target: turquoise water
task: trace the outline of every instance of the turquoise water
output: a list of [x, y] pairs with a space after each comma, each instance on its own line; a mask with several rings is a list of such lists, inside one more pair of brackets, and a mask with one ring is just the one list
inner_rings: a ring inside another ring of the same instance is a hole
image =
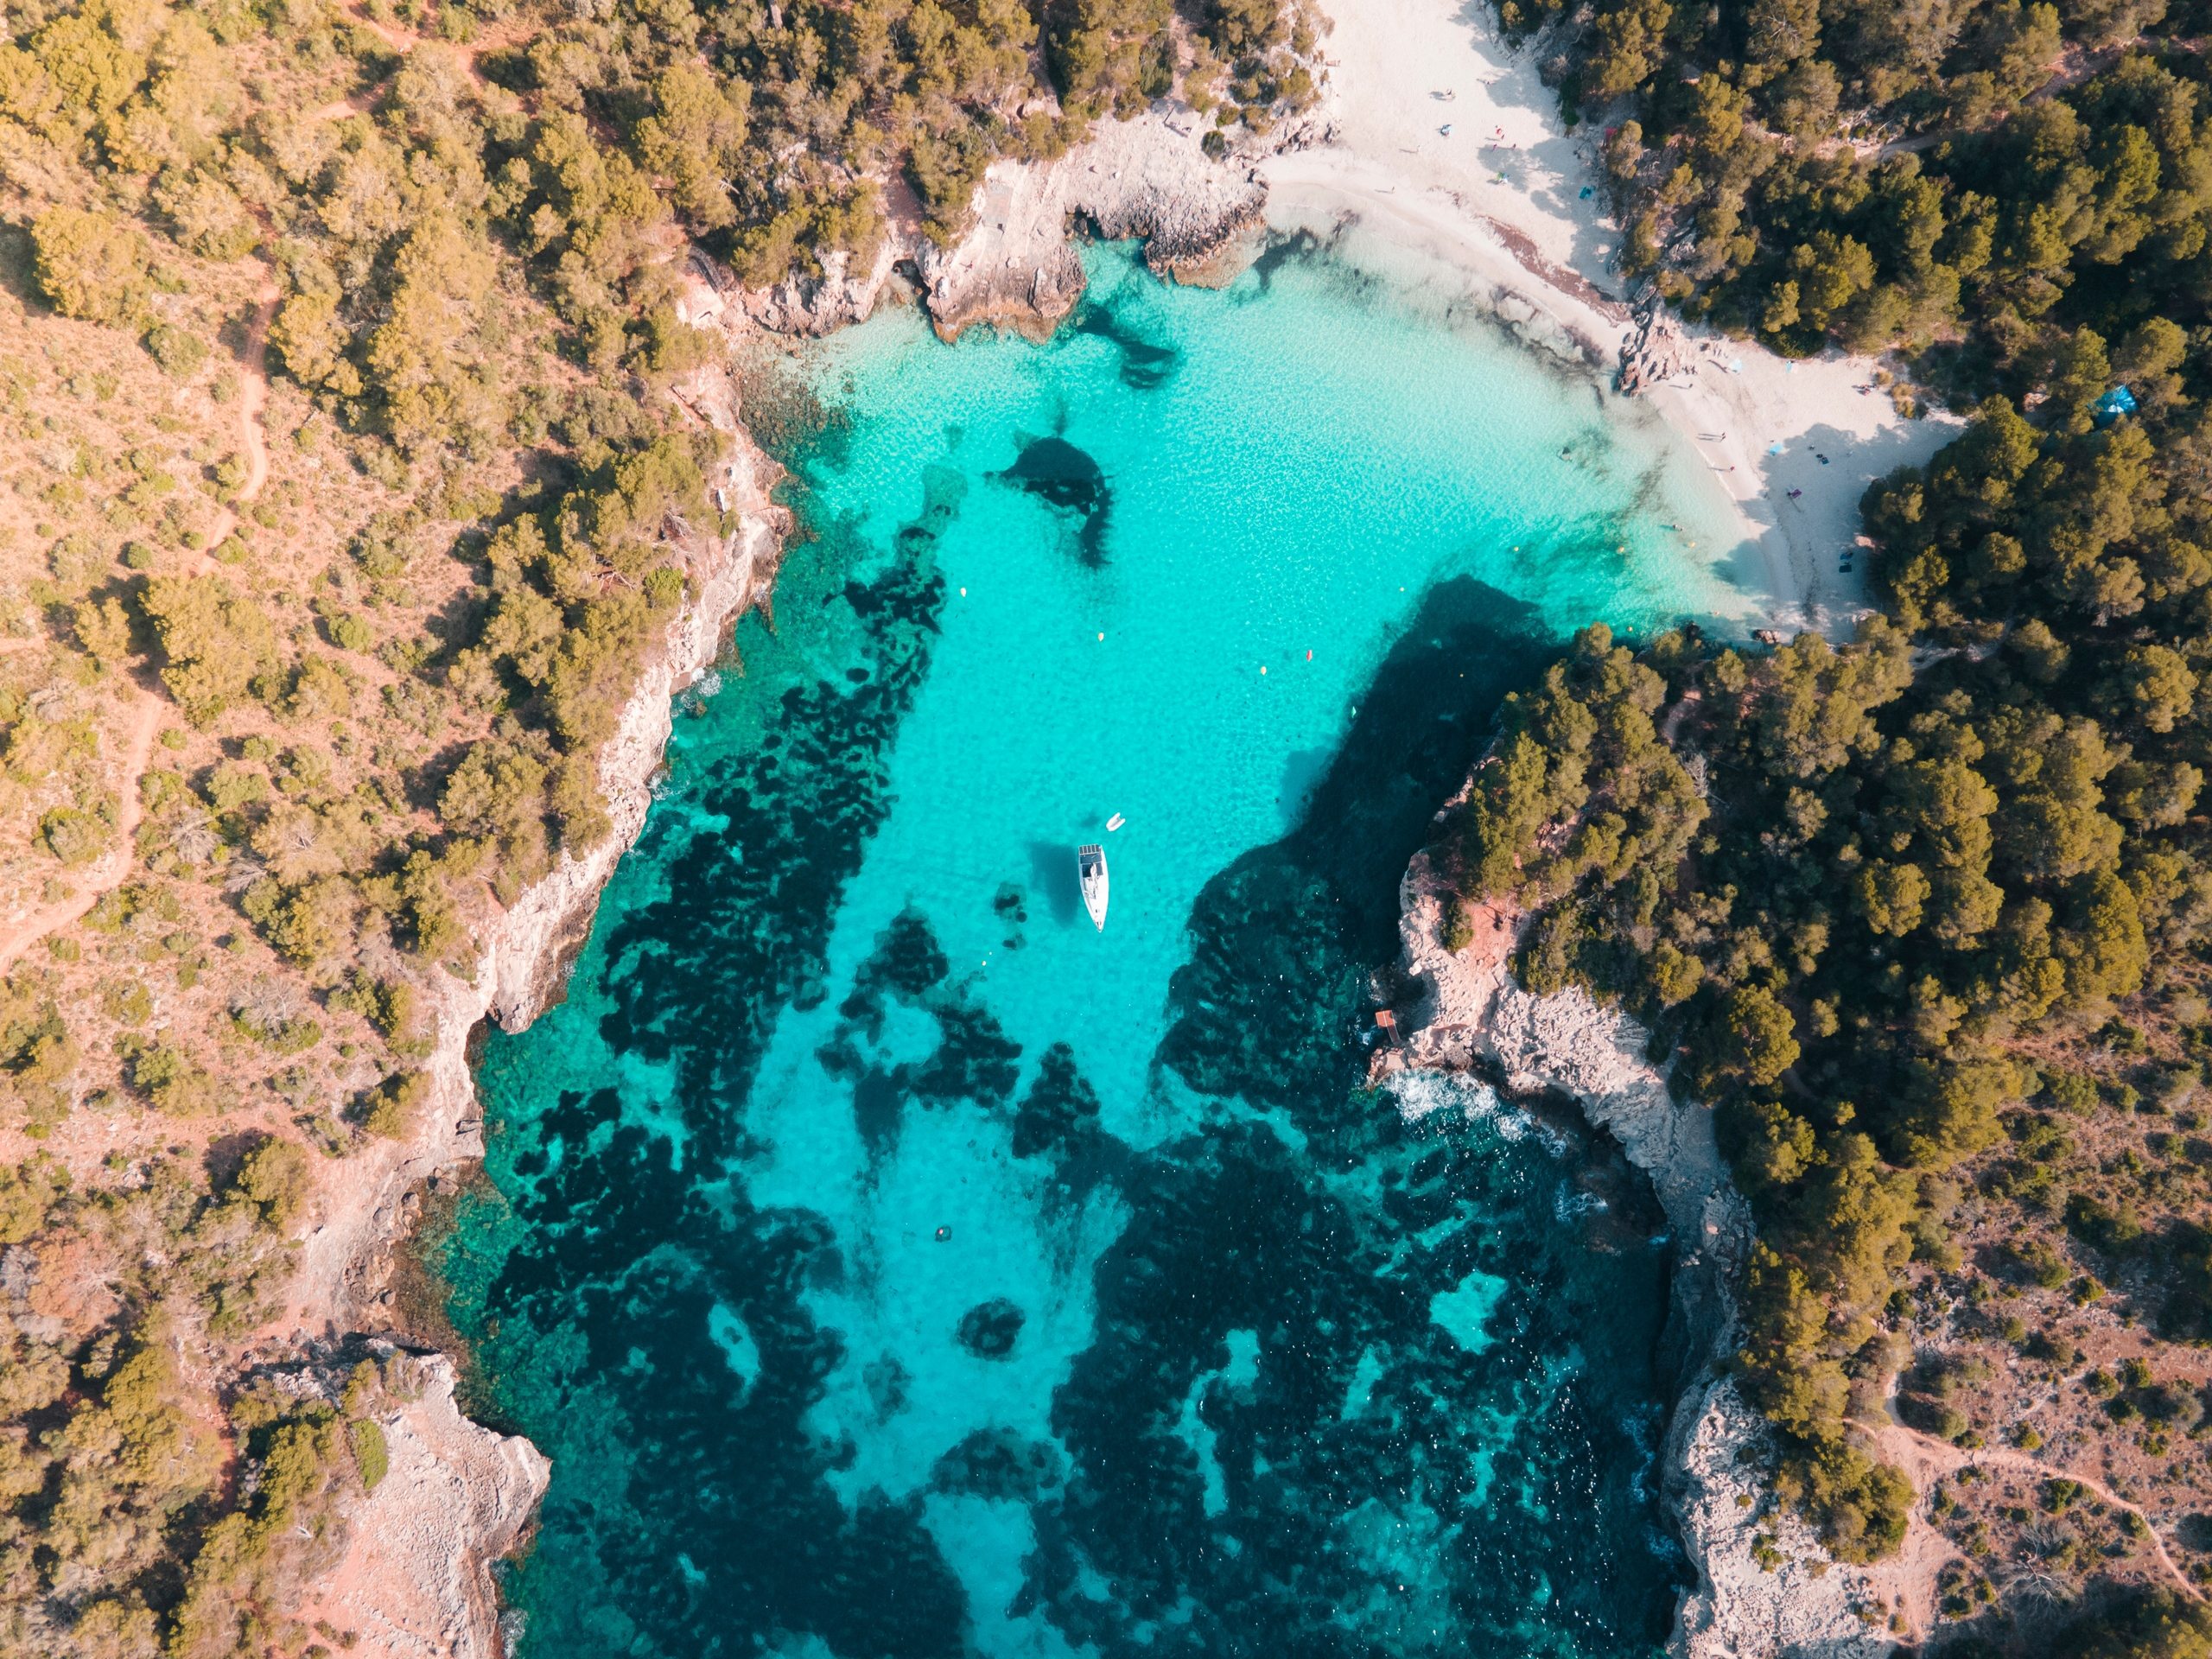
[[[1285, 243], [1225, 294], [1162, 289], [1115, 248], [1091, 250], [1091, 301], [1049, 346], [976, 335], [946, 348], [910, 313], [883, 316], [818, 348], [806, 369], [838, 416], [795, 463], [815, 538], [789, 553], [767, 620], [740, 626], [734, 663], [677, 722], [665, 789], [609, 890], [564, 1005], [481, 1059], [494, 1195], [467, 1201], [442, 1266], [498, 1413], [555, 1459], [539, 1541], [508, 1579], [526, 1655], [1578, 1654], [1656, 1652], [1681, 1573], [1649, 1489], [1668, 1255], [1648, 1186], [1573, 1122], [1529, 1117], [1472, 1083], [1358, 1088], [1377, 972], [1395, 955], [1396, 882], [1514, 685], [1558, 632], [1598, 617], [1630, 630], [1740, 612], [1745, 596], [1687, 545], [1726, 539], [1662, 448], [1608, 422], [1593, 392], [1464, 317], [1418, 313], [1344, 259]], [[1080, 912], [1073, 847], [1108, 846], [1114, 901], [1103, 934]]]

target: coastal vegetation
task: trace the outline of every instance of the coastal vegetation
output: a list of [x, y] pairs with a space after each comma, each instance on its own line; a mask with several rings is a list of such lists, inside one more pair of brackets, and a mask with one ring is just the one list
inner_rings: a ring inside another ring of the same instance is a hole
[[2158, 385], [2180, 366], [2180, 328], [2202, 302], [2202, 260], [2212, 200], [2212, 149], [2204, 146], [2206, 65], [2193, 40], [2202, 26], [2190, 6], [1986, 1], [1928, 13], [1891, 9], [1847, 16], [1780, 0], [1728, 10], [1625, 0], [1575, 16], [1538, 0], [1500, 0], [1509, 35], [1541, 31], [1568, 119], [1604, 110], [1603, 155], [1626, 234], [1622, 268], [1654, 283], [1688, 316], [1752, 335], [1789, 356], [1837, 344], [1856, 352], [1899, 346], [1925, 389], [1954, 403], [2097, 378], [2107, 360], [2125, 377]]
[[[2212, 332], [2203, 270], [2212, 197], [2204, 61], [2188, 7], [1994, 4], [1846, 15], [1779, 3], [1706, 10], [1636, 0], [1583, 12], [1503, 0], [1506, 30], [1541, 41], [1568, 121], [1604, 122], [1603, 156], [1628, 235], [1623, 265], [1692, 316], [1791, 354], [1893, 350], [1900, 406], [1944, 401], [1970, 423], [1930, 464], [1884, 480], [1862, 503], [1884, 609], [1840, 646], [1808, 634], [1772, 651], [1734, 652], [1679, 632], [1627, 649], [1598, 627], [1509, 707], [1455, 838], [1464, 937], [1474, 903], [1498, 899], [1534, 912], [1516, 968], [1533, 991], [1578, 984], [1636, 1013], [1680, 1090], [1707, 1102], [1758, 1228], [1735, 1374], [1785, 1447], [1775, 1486], [1813, 1518], [1837, 1560], [1871, 1560], [1896, 1549], [1918, 1494], [1882, 1454], [1891, 1386], [1912, 1429], [1971, 1451], [2003, 1439], [2057, 1468], [2086, 1458], [2166, 1520], [2200, 1491], [2212, 1210], [2205, 1203], [2206, 948], [2212, 887], [2200, 798], [2212, 749], [2203, 681], [2212, 658], [2212, 537], [2203, 481]], [[1967, 1555], [2027, 1561], [2061, 1599], [2117, 1573], [2139, 1540], [1964, 1480], [1938, 1491], [1928, 1512]], [[1993, 1360], [2051, 1388], [2054, 1404], [2020, 1419]], [[2110, 1633], [2079, 1651], [2197, 1651]], [[1987, 1596], [1945, 1599], [1948, 1617], [1981, 1617]]]

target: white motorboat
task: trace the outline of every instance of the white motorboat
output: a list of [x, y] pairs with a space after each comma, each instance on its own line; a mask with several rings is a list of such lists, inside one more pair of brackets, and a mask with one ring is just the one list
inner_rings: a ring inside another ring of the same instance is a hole
[[1094, 843], [1079, 846], [1077, 852], [1079, 884], [1084, 905], [1096, 926], [1103, 932], [1109, 904], [1109, 870], [1103, 846]]

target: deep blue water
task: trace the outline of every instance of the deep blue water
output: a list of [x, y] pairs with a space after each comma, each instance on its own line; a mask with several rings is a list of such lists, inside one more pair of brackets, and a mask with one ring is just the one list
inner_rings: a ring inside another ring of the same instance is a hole
[[[526, 1656], [790, 1654], [864, 1659], [1064, 1654], [1652, 1654], [1663, 1643], [1680, 1572], [1649, 1489], [1669, 1255], [1647, 1185], [1571, 1121], [1540, 1121], [1465, 1082], [1359, 1087], [1372, 973], [1395, 956], [1398, 879], [1484, 741], [1498, 701], [1564, 629], [1599, 617], [1628, 629], [1733, 612], [1710, 496], [1663, 448], [1477, 321], [1414, 307], [1344, 259], [1287, 250], [1223, 295], [1160, 288], [1116, 249], [1096, 249], [1089, 309], [1047, 347], [979, 336], [943, 347], [910, 315], [884, 316], [819, 348], [805, 367], [836, 416], [798, 462], [813, 538], [789, 553], [769, 620], [748, 617], [717, 688], [677, 722], [666, 787], [608, 893], [564, 1005], [482, 1055], [492, 1192], [466, 1199], [442, 1256], [455, 1322], [475, 1341], [480, 1393], [556, 1460], [538, 1541], [507, 1579]], [[1073, 847], [1107, 844], [1115, 898], [1103, 934], [1079, 910]]]

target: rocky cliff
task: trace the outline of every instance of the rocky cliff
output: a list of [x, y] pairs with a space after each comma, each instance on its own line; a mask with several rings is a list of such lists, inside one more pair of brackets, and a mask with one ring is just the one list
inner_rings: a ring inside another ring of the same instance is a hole
[[[1713, 1365], [1731, 1351], [1737, 1331], [1734, 1296], [1753, 1241], [1752, 1217], [1729, 1179], [1707, 1107], [1673, 1099], [1664, 1077], [1644, 1059], [1648, 1033], [1623, 1013], [1600, 1007], [1579, 988], [1537, 998], [1514, 983], [1508, 964], [1523, 919], [1512, 909], [1486, 905], [1475, 914], [1475, 940], [1456, 954], [1443, 946], [1446, 884], [1425, 852], [1414, 859], [1402, 884], [1396, 1042], [1376, 1053], [1375, 1079], [1408, 1071], [1495, 1070], [1516, 1093], [1563, 1090], [1648, 1173], [1668, 1217], [1678, 1254], [1664, 1355], [1677, 1381], [1662, 1452], [1662, 1500], [1699, 1579], [1683, 1597], [1669, 1652], [1678, 1659], [1783, 1654], [1825, 1659], [1878, 1659], [1892, 1647], [1885, 1630], [1858, 1615], [1885, 1589], [1863, 1572], [1832, 1567], [1811, 1532], [1765, 1497], [1764, 1475], [1772, 1460], [1763, 1452], [1766, 1425]], [[1774, 1554], [1764, 1566], [1753, 1548], [1763, 1535]]]
[[820, 335], [866, 318], [898, 284], [921, 299], [939, 335], [950, 341], [976, 323], [997, 323], [1042, 339], [1073, 308], [1084, 289], [1084, 270], [1069, 232], [1080, 227], [1109, 239], [1142, 238], [1148, 267], [1166, 279], [1207, 285], [1224, 284], [1244, 267], [1261, 227], [1268, 188], [1255, 169], [1270, 155], [1328, 142], [1330, 130], [1316, 118], [1287, 123], [1216, 160], [1203, 152], [1200, 119], [1187, 109], [1166, 104], [1130, 121], [1102, 123], [1095, 137], [1046, 164], [1000, 162], [989, 166], [974, 204], [976, 220], [956, 245], [942, 247], [923, 233], [917, 213], [893, 213], [894, 228], [868, 261], [832, 254], [820, 274], [795, 275], [771, 289], [746, 292], [727, 271], [704, 272], [719, 294], [760, 328], [783, 334]]
[[[687, 537], [688, 598], [623, 709], [617, 734], [601, 753], [600, 779], [613, 833], [580, 859], [569, 856], [479, 934], [480, 954], [468, 981], [444, 972], [435, 985], [436, 1046], [425, 1064], [435, 1088], [413, 1138], [404, 1143], [373, 1141], [340, 1167], [346, 1190], [307, 1241], [292, 1294], [296, 1351], [363, 1333], [395, 1335], [394, 1249], [418, 1214], [415, 1189], [443, 1171], [482, 1160], [484, 1146], [468, 1053], [472, 1036], [486, 1020], [519, 1032], [563, 995], [569, 969], [587, 938], [602, 888], [642, 829], [671, 725], [671, 698], [713, 664], [726, 623], [769, 589], [788, 516], [767, 498], [778, 472], [741, 429], [734, 381], [718, 366], [693, 372], [671, 390], [689, 418], [728, 435], [732, 449], [709, 488], [734, 529]], [[393, 1473], [348, 1531], [345, 1554], [330, 1582], [346, 1587], [347, 1614], [332, 1624], [360, 1630], [372, 1653], [495, 1657], [502, 1652], [487, 1563], [512, 1550], [547, 1481], [550, 1465], [525, 1440], [497, 1436], [463, 1420], [454, 1408], [450, 1362], [428, 1356], [423, 1401], [389, 1427]]]
[[340, 1565], [318, 1580], [300, 1619], [356, 1633], [360, 1651], [423, 1659], [503, 1659], [505, 1647], [492, 1565], [521, 1544], [550, 1478], [550, 1462], [523, 1437], [499, 1435], [466, 1419], [455, 1406], [454, 1365], [442, 1355], [412, 1356], [388, 1344], [372, 1341], [286, 1374], [295, 1391], [338, 1399], [350, 1360], [365, 1355], [382, 1361], [389, 1381], [402, 1392], [372, 1416], [382, 1432], [389, 1461], [384, 1477], [343, 1520], [346, 1534]]

